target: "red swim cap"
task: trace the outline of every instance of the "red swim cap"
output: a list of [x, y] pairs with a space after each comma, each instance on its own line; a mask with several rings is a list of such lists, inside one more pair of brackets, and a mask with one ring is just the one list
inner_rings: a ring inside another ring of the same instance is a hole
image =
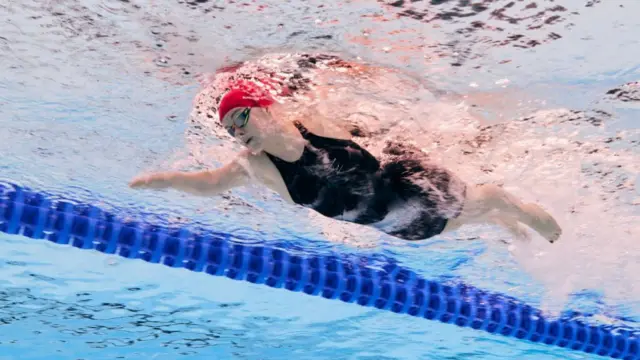
[[273, 104], [273, 99], [264, 91], [254, 86], [248, 86], [239, 86], [235, 87], [224, 95], [220, 101], [218, 112], [220, 121], [222, 121], [227, 113], [233, 109], [239, 107], [267, 107]]

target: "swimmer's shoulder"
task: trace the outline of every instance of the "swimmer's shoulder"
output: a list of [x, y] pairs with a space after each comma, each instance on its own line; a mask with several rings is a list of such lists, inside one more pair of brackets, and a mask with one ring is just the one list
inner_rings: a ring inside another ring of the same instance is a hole
[[266, 152], [262, 151], [255, 153], [248, 149], [243, 149], [234, 161], [243, 166], [247, 172], [249, 178], [262, 184], [279, 194], [285, 200], [291, 203], [294, 203], [283, 178], [280, 172]]

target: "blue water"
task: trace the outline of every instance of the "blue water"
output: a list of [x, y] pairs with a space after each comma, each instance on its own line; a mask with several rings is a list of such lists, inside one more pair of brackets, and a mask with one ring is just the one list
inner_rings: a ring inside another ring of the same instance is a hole
[[[603, 106], [615, 117], [602, 132], [637, 131], [637, 103], [602, 103], [605, 91], [639, 78], [637, 3], [626, 1], [610, 1], [586, 7], [583, 1], [561, 1], [566, 10], [511, 23], [488, 14], [507, 5], [507, 1], [486, 2], [489, 10], [473, 16], [427, 22], [396, 15], [410, 7], [388, 7], [372, 0], [330, 4], [318, 1], [265, 2], [261, 11], [256, 3], [241, 4], [103, 0], [55, 2], [32, 0], [19, 3], [0, 2], [0, 178], [41, 190], [46, 190], [124, 213], [154, 212], [160, 221], [195, 221], [228, 232], [288, 241], [311, 252], [342, 251], [392, 256], [430, 279], [461, 279], [488, 290], [510, 293], [534, 305], [542, 304], [545, 286], [510, 257], [504, 246], [477, 242], [454, 242], [438, 239], [407, 245], [384, 238], [368, 249], [324, 241], [321, 233], [296, 210], [255, 189], [233, 191], [233, 199], [198, 199], [173, 192], [147, 193], [128, 190], [127, 181], [138, 172], [190, 157], [185, 134], [193, 98], [200, 89], [193, 75], [213, 70], [227, 62], [274, 51], [335, 51], [408, 72], [431, 82], [438, 90], [465, 93], [478, 91], [508, 93], [497, 80], [509, 79], [511, 87], [524, 90], [530, 97], [546, 100], [545, 107], [559, 106], [580, 111]], [[199, 359], [203, 358], [278, 359], [289, 357], [300, 359], [588, 359], [597, 357], [508, 339], [437, 323], [220, 278], [77, 250], [2, 234], [0, 252], [0, 359]], [[620, 249], [620, 269], [613, 278], [587, 280], [568, 297], [568, 308], [637, 320], [640, 308], [637, 292], [606, 299], [604, 284], [637, 286], [638, 245]], [[416, 2], [430, 14], [471, 11], [451, 0], [440, 5]], [[504, 10], [512, 16], [525, 18], [561, 2], [539, 1], [535, 11], [517, 4]], [[530, 48], [497, 45], [517, 33], [542, 43]], [[463, 30], [480, 18], [486, 26], [470, 35]], [[597, 129], [577, 124], [576, 131], [593, 134]], [[370, 43], [353, 40], [369, 32]], [[562, 35], [560, 39], [545, 42], [551, 32]], [[628, 237], [638, 236], [634, 227], [628, 228]], [[551, 201], [553, 193], [535, 194]], [[240, 198], [252, 206], [233, 205]], [[544, 22], [558, 12], [561, 18]]]

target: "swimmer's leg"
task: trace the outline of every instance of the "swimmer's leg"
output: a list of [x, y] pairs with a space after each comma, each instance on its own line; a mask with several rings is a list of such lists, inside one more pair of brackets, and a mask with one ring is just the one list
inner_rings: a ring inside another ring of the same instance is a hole
[[499, 187], [490, 185], [469, 186], [465, 200], [464, 208], [461, 214], [457, 218], [450, 220], [445, 232], [456, 228], [468, 223], [488, 222], [495, 223], [496, 219], [500, 219], [501, 225], [506, 227], [513, 226], [512, 221], [508, 220], [510, 218], [529, 226], [552, 243], [558, 239], [562, 232], [560, 227], [554, 218], [538, 205], [530, 203], [526, 204]]
[[504, 216], [504, 214], [499, 213], [494, 216], [489, 217], [487, 220], [489, 222], [502, 227], [509, 231], [509, 233], [517, 239], [523, 241], [527, 242], [531, 240], [531, 236], [523, 226], [519, 223], [517, 219], [508, 216]]
[[497, 211], [487, 213], [485, 216], [476, 217], [472, 219], [467, 218], [462, 221], [460, 217], [458, 218], [449, 220], [446, 227], [443, 232], [448, 232], [456, 230], [463, 225], [470, 224], [490, 223], [501, 227], [505, 229], [515, 238], [519, 240], [529, 242], [531, 239], [529, 232], [520, 224], [516, 218], [508, 216]]

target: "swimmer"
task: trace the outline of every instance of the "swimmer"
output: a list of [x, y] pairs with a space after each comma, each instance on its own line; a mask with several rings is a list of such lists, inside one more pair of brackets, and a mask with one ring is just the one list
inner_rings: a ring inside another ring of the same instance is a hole
[[349, 138], [341, 136], [329, 136], [312, 131], [301, 121], [286, 121], [274, 115], [272, 108], [275, 102], [272, 96], [256, 87], [240, 86], [229, 90], [221, 96], [218, 107], [218, 119], [229, 134], [245, 147], [234, 159], [217, 169], [195, 172], [164, 172], [140, 175], [131, 180], [129, 187], [137, 189], [173, 189], [200, 196], [215, 196], [236, 187], [255, 181], [278, 193], [287, 202], [309, 208], [327, 217], [373, 227], [389, 235], [406, 240], [422, 240], [455, 230], [466, 224], [488, 223], [501, 226], [518, 238], [529, 239], [523, 223], [553, 244], [561, 234], [561, 229], [553, 217], [536, 204], [524, 203], [498, 186], [468, 184], [447, 169], [428, 161], [421, 151], [404, 151], [401, 144], [389, 146], [385, 151], [391, 157], [381, 161]]

